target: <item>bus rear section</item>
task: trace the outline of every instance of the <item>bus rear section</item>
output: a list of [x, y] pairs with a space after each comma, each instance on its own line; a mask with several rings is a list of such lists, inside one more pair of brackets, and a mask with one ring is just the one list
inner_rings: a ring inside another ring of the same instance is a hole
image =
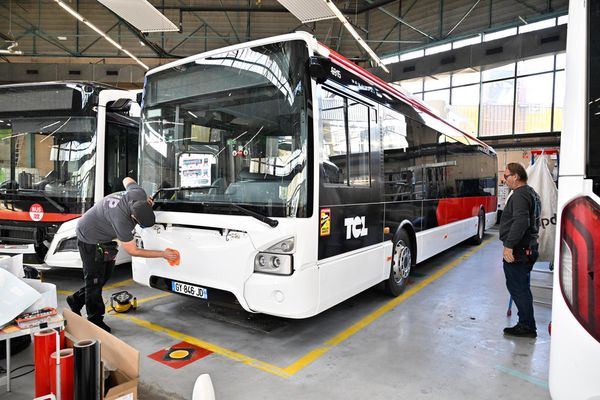
[[[311, 317], [383, 281], [396, 296], [404, 289], [412, 265], [471, 237], [480, 238], [495, 216], [496, 154], [487, 145], [462, 133], [429, 112], [422, 104], [414, 103], [361, 69], [354, 71], [328, 57], [329, 53], [307, 33], [296, 33], [218, 49], [160, 67], [147, 73], [141, 123], [140, 185], [154, 196], [157, 225], [137, 231], [138, 244], [147, 249], [175, 248], [181, 252], [181, 263], [171, 267], [164, 259], [132, 259], [135, 282], [211, 302], [237, 303], [246, 310], [291, 318]], [[464, 207], [465, 213], [456, 213], [455, 207]]]
[[0, 254], [23, 254], [25, 263], [40, 268], [57, 267], [76, 268], [81, 266], [75, 234], [75, 228], [78, 218], [106, 193], [120, 189], [114, 184], [119, 176], [134, 173], [137, 167], [138, 120], [128, 115], [131, 102], [135, 101], [135, 93], [101, 85], [82, 82], [49, 82], [41, 83], [0, 86]]
[[591, 399], [600, 397], [600, 381], [597, 376], [600, 369], [600, 160], [598, 156], [600, 149], [600, 1], [585, 2], [575, 1], [569, 4], [569, 29], [567, 41], [566, 92], [564, 125], [561, 137], [561, 160], [559, 181], [558, 218], [559, 235], [557, 235], [553, 292], [549, 383], [552, 399]]

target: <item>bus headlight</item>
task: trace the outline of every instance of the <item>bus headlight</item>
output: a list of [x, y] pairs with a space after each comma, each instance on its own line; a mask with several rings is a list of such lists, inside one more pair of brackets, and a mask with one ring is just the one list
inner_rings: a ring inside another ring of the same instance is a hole
[[256, 272], [273, 274], [284, 275], [291, 275], [293, 263], [291, 255], [287, 255], [263, 253], [258, 253], [254, 262], [254, 271]]
[[57, 246], [56, 249], [55, 253], [62, 252], [74, 252], [78, 251], [77, 239], [76, 237], [72, 237], [70, 238], [62, 239]]
[[265, 268], [267, 264], [267, 260], [265, 256], [263, 255], [259, 255], [258, 258], [258, 262], [259, 266]]
[[295, 239], [292, 237], [283, 240], [270, 247], [265, 251], [267, 252], [288, 254], [293, 252], [295, 248]]

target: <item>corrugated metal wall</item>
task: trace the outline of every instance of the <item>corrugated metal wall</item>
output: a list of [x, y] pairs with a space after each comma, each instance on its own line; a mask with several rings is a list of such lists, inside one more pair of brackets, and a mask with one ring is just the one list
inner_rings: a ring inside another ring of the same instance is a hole
[[[235, 43], [299, 30], [314, 31], [318, 39], [349, 58], [366, 58], [364, 53], [337, 21], [331, 20], [303, 26], [292, 14], [279, 12], [196, 12], [183, 12], [183, 29], [181, 33], [150, 34], [145, 38], [177, 56], [185, 56]], [[83, 24], [79, 24], [52, 0], [0, 0], [0, 33], [14, 35], [21, 50], [30, 56], [61, 56], [118, 57], [124, 55]], [[434, 38], [433, 40], [399, 22], [377, 8], [361, 13], [348, 13], [347, 18], [357, 26], [358, 30], [380, 56], [405, 50], [445, 38], [447, 34], [476, 2], [476, 0], [404, 0], [390, 2], [382, 6], [384, 10], [403, 19], [411, 25]], [[554, 11], [566, 10], [569, 0], [480, 0], [472, 12], [451, 34], [455, 37], [517, 22], [519, 16], [527, 20], [534, 20]], [[102, 30], [109, 31], [109, 35], [138, 57], [157, 57], [149, 46], [142, 46], [138, 37], [119, 21], [117, 17], [95, 0], [64, 0]], [[157, 7], [207, 6], [272, 7], [282, 7], [274, 0], [149, 0]], [[357, 10], [380, 1], [351, 0], [335, 2], [340, 9]], [[179, 10], [167, 9], [164, 14], [175, 24], [179, 24]], [[66, 36], [68, 40], [60, 41], [57, 36]], [[415, 41], [419, 43], [405, 43], [401, 41]]]

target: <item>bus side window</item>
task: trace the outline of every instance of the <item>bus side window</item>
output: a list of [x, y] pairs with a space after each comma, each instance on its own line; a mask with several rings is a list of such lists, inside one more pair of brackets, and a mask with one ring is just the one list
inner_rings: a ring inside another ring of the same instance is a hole
[[409, 159], [410, 155], [407, 151], [409, 145], [407, 138], [407, 125], [405, 116], [394, 111], [381, 107], [381, 126], [382, 148], [384, 155], [384, 172], [385, 176], [384, 191], [386, 201], [394, 201], [409, 200], [413, 198], [414, 182], [412, 164]]
[[323, 94], [320, 100], [320, 104], [322, 120], [321, 143], [322, 141], [321, 164], [323, 167], [321, 170], [321, 178], [324, 183], [331, 185], [348, 185], [347, 166], [347, 155], [346, 120], [345, 115], [346, 99], [329, 91], [323, 90]]
[[370, 136], [369, 113], [375, 118], [375, 110], [369, 108], [365, 105], [349, 99], [347, 112], [348, 118], [348, 136], [350, 145], [349, 166], [349, 182], [350, 186], [357, 187], [357, 186], [366, 187], [370, 187], [370, 170], [369, 165], [370, 155]]

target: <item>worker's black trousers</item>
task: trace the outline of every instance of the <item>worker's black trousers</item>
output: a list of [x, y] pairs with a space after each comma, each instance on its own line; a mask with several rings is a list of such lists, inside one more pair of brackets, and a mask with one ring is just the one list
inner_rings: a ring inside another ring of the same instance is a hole
[[89, 244], [78, 241], [78, 246], [83, 265], [84, 282], [85, 286], [78, 290], [73, 296], [77, 304], [82, 307], [85, 303], [88, 319], [94, 321], [102, 320], [105, 313], [105, 307], [102, 296], [102, 289], [105, 284], [110, 278], [114, 269], [115, 261], [99, 261], [97, 256], [98, 248], [96, 244]]

